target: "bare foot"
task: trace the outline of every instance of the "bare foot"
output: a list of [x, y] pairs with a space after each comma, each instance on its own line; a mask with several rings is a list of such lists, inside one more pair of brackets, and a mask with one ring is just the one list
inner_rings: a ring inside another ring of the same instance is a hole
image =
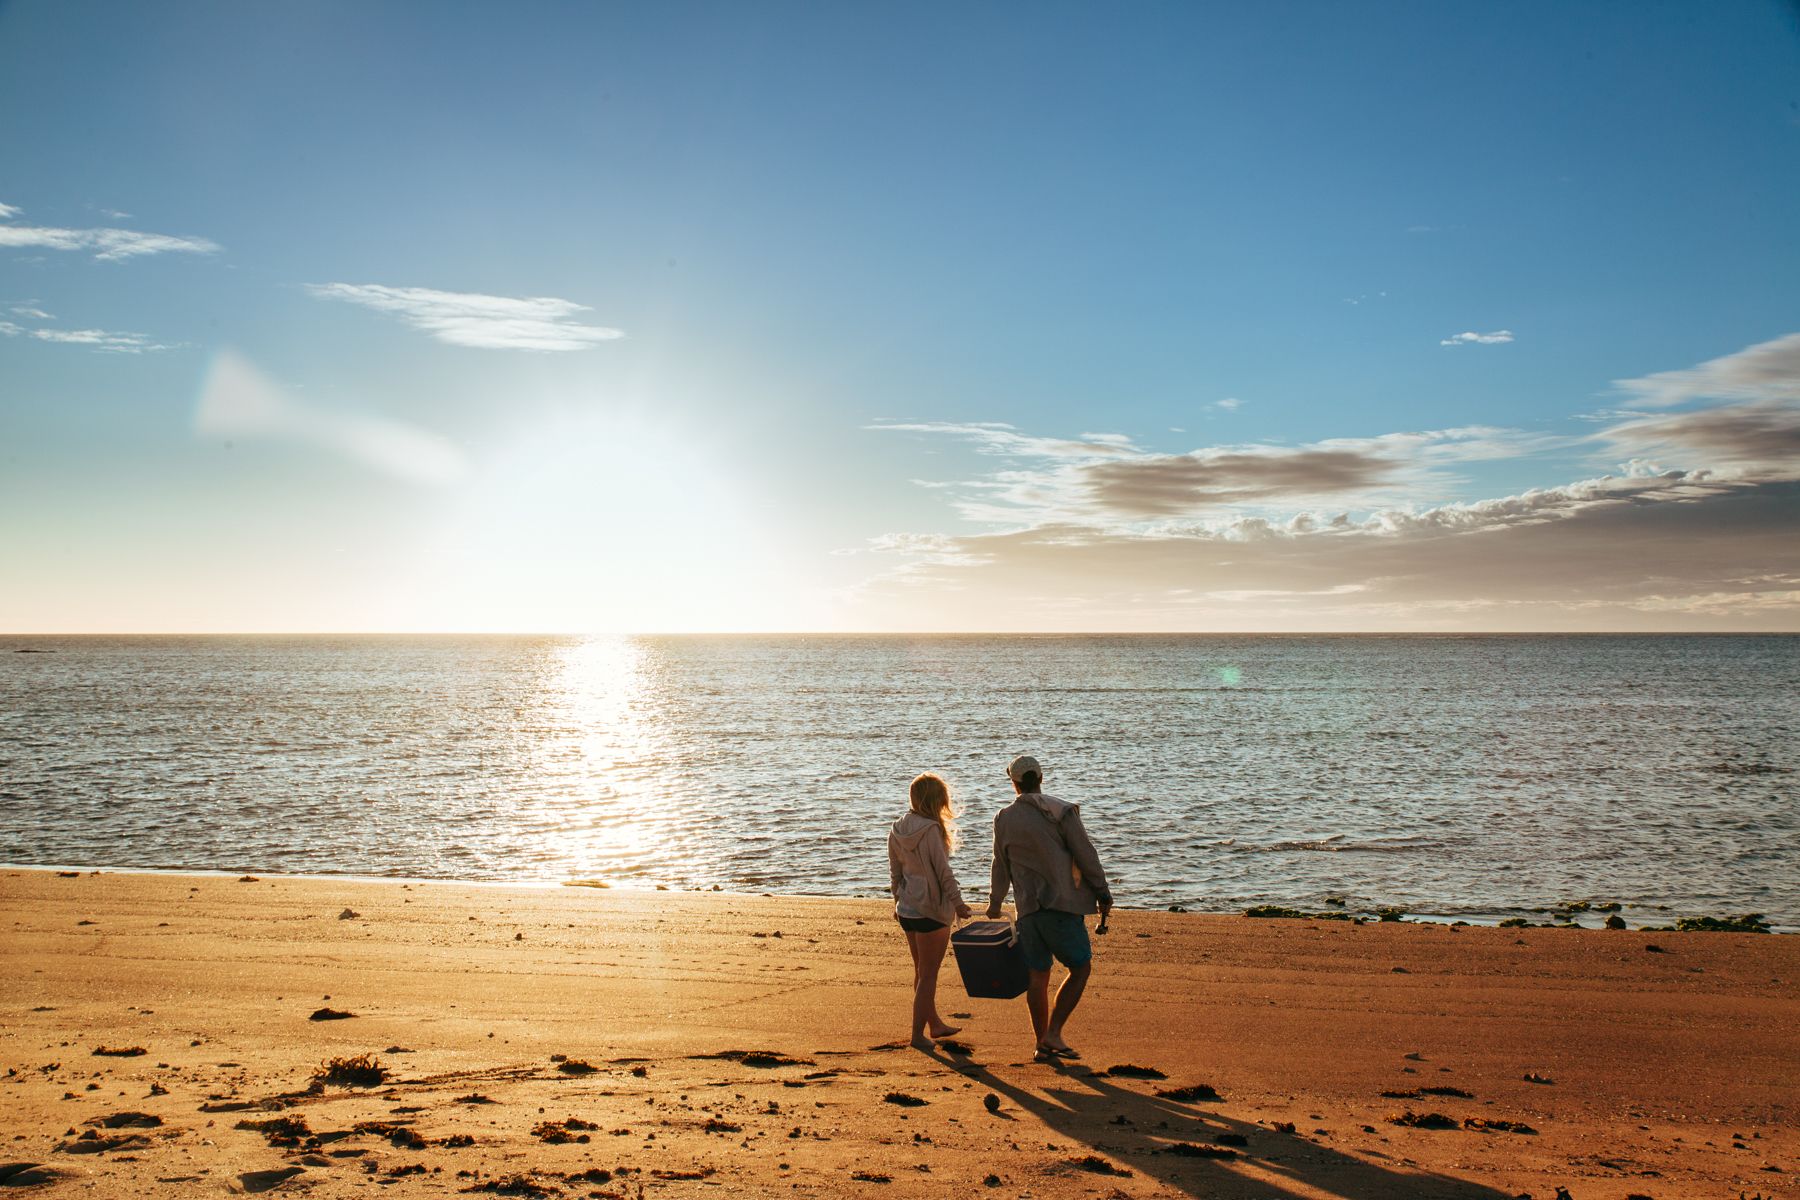
[[910, 1041], [911, 1047], [919, 1050], [930, 1051], [936, 1049], [936, 1044], [931, 1038], [921, 1034], [915, 1034]]
[[940, 1039], [950, 1037], [962, 1031], [962, 1027], [945, 1024], [941, 1022], [931, 1028], [931, 1037]]

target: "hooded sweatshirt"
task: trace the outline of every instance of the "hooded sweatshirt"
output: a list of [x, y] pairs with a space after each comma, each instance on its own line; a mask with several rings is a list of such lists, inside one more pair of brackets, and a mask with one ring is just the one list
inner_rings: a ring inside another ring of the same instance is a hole
[[957, 906], [963, 903], [961, 892], [950, 867], [944, 829], [937, 821], [909, 812], [893, 824], [889, 834], [890, 889], [894, 897], [897, 917], [927, 918], [948, 926], [955, 922]]
[[994, 822], [994, 854], [991, 877], [990, 908], [997, 908], [1005, 899], [1010, 885], [1019, 917], [1045, 909], [1078, 914], [1094, 913], [1100, 904], [1111, 904], [1110, 890], [1096, 852], [1081, 821], [1079, 806], [1042, 793], [1023, 793], [996, 815]]

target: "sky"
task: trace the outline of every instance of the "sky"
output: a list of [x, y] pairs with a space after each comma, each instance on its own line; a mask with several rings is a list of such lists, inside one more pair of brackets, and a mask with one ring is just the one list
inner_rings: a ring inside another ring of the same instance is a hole
[[0, 0], [0, 632], [633, 631], [1800, 631], [1800, 6], [1783, 3], [655, 3], [114, 4]]

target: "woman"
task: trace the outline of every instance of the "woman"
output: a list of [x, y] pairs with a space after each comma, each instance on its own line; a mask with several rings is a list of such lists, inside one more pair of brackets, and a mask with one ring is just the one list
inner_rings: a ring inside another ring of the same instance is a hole
[[910, 787], [910, 811], [894, 823], [889, 834], [890, 885], [898, 921], [906, 935], [914, 966], [911, 1045], [925, 1050], [933, 1047], [935, 1039], [953, 1036], [960, 1028], [947, 1024], [936, 1009], [935, 995], [940, 967], [949, 942], [952, 922], [971, 916], [949, 864], [949, 855], [956, 845], [948, 788], [939, 776], [927, 772], [914, 779]]

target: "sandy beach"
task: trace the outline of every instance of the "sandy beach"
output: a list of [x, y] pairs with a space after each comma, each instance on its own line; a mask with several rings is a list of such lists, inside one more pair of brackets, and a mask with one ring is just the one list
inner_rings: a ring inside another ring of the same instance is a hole
[[[967, 1016], [960, 1046], [932, 1055], [904, 1047], [909, 973], [903, 944], [883, 902], [615, 890], [11, 870], [0, 874], [0, 1062], [5, 1063], [3, 1184], [46, 1194], [186, 1196], [232, 1191], [553, 1196], [874, 1195], [1540, 1198], [1791, 1196], [1800, 1163], [1794, 1084], [1800, 1065], [1800, 939], [1786, 936], [1369, 924], [1121, 911], [1099, 946], [1094, 984], [1068, 1035], [1084, 1057], [1061, 1068], [1032, 1063], [1023, 1003], [964, 999], [948, 963], [942, 1009]], [[368, 1054], [381, 1078], [313, 1083], [325, 1063]]]

